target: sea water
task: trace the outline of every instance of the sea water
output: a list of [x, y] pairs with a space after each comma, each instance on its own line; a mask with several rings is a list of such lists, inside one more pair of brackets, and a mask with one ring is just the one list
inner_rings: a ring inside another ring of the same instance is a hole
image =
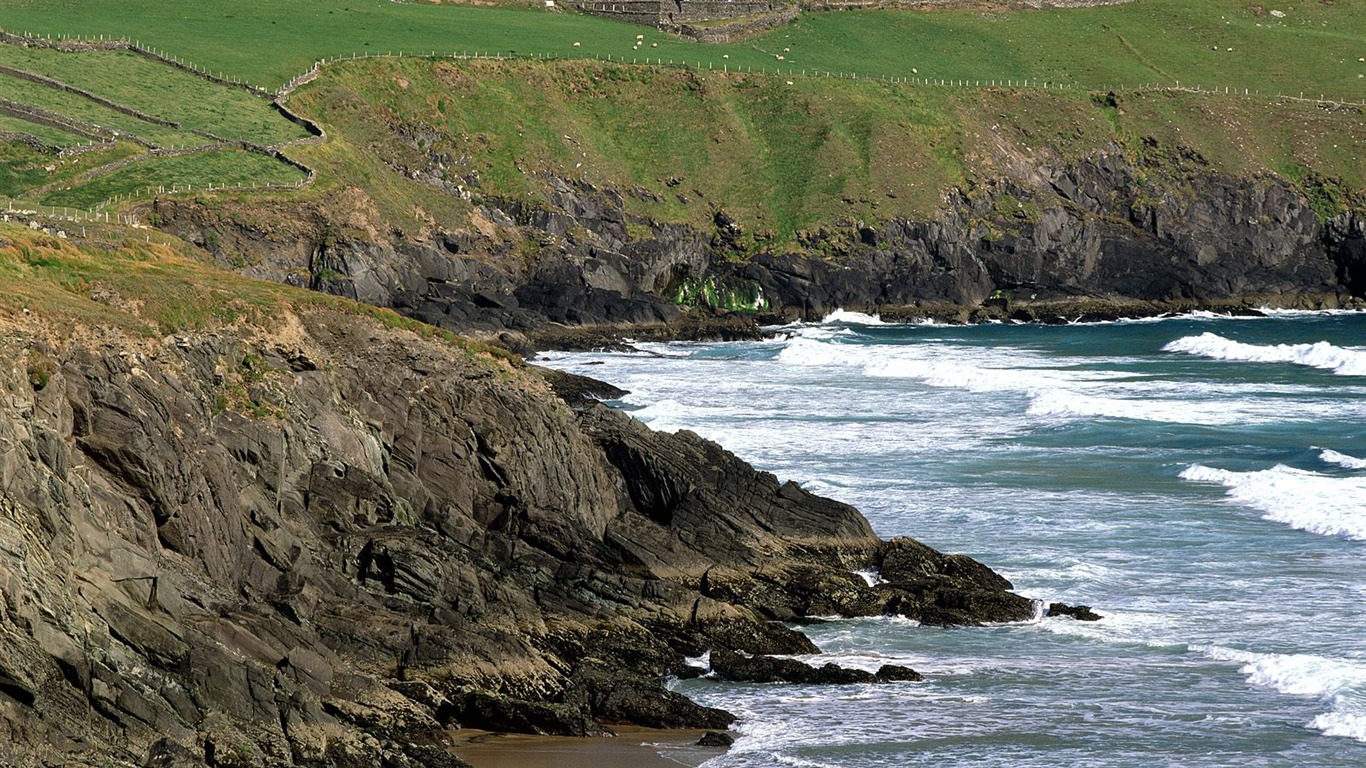
[[838, 620], [805, 628], [823, 653], [803, 659], [874, 670], [883, 663], [907, 664], [925, 675], [925, 682], [859, 686], [744, 685], [704, 678], [675, 686], [695, 700], [736, 712], [741, 739], [708, 767], [812, 766], [1137, 767], [1366, 766], [1366, 371], [1366, 314], [1281, 312], [1253, 320], [1201, 315], [1161, 320], [1069, 325], [888, 325], [866, 316], [837, 313], [821, 324], [785, 326], [769, 341], [738, 343], [647, 345], [638, 353], [552, 355], [544, 363], [618, 384], [632, 393], [616, 404], [657, 429], [699, 431], [761, 468], [862, 509], [881, 536], [910, 535], [945, 551], [967, 553], [1000, 571], [1027, 597], [1092, 605], [1105, 619], [1092, 623], [1053, 617], [1011, 626], [935, 629], [897, 618]]

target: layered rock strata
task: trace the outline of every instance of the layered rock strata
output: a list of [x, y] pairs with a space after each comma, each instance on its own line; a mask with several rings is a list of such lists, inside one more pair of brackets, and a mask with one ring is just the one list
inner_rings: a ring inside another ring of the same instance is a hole
[[[684, 659], [713, 649], [750, 655], [815, 651], [808, 638], [781, 622], [817, 615], [901, 614], [931, 625], [1022, 620], [1035, 608], [986, 566], [906, 540], [880, 542], [857, 511], [753, 469], [715, 444], [690, 433], [662, 434], [583, 398], [596, 387], [554, 376], [564, 400], [532, 368], [452, 342], [427, 340], [334, 310], [311, 310], [267, 330], [224, 330], [148, 340], [84, 329], [58, 331], [31, 318], [6, 319], [0, 343], [0, 758], [5, 765], [454, 766], [442, 734], [458, 725], [556, 734], [604, 734], [614, 723], [722, 728], [733, 719], [666, 690], [666, 675], [691, 673]], [[879, 568], [885, 582], [872, 588], [853, 570]]]

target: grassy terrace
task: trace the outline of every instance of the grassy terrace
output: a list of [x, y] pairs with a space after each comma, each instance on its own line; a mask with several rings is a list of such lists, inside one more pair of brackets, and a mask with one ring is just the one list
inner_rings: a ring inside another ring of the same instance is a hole
[[[0, 92], [4, 98], [126, 134], [137, 137], [159, 147], [186, 147], [209, 143], [210, 140], [186, 131], [137, 118], [91, 100], [81, 95], [0, 73]], [[0, 52], [8, 47], [0, 45]]]
[[[0, 73], [0, 97], [65, 117], [78, 125], [92, 124], [159, 148], [176, 150], [203, 148], [200, 154], [169, 157], [154, 155], [130, 139], [71, 158], [56, 158], [18, 144], [0, 151], [0, 195], [31, 196], [30, 203], [88, 209], [113, 198], [164, 186], [291, 185], [306, 177], [300, 170], [268, 155], [207, 147], [215, 141], [202, 133], [258, 145], [271, 145], [307, 137], [307, 131], [284, 117], [265, 99], [240, 89], [222, 85], [132, 52], [106, 51], [72, 53], [49, 49], [0, 45], [0, 65], [43, 75], [94, 94], [134, 112], [180, 124], [179, 128], [122, 111], [87, 96], [10, 74]], [[27, 134], [53, 146], [70, 146], [88, 141], [53, 127], [5, 115], [0, 130]], [[109, 165], [141, 153], [144, 157], [128, 165]]]
[[[208, 132], [220, 136], [269, 145], [308, 136], [300, 126], [283, 119], [260, 98], [243, 90], [222, 86], [137, 54], [124, 51], [101, 51], [72, 54], [50, 49], [0, 45], [0, 64], [45, 75], [91, 92], [133, 109], [181, 124], [184, 128]], [[5, 82], [0, 91], [7, 89], [10, 84]]]
[[90, 143], [89, 139], [55, 128], [0, 114], [0, 133], [17, 133], [29, 135], [48, 145], [65, 148]]
[[131, 190], [153, 187], [203, 188], [206, 184], [250, 187], [257, 184], [281, 186], [298, 183], [306, 177], [303, 172], [270, 156], [238, 150], [220, 150], [197, 154], [166, 157], [153, 157], [97, 176], [90, 181], [48, 193], [42, 200], [45, 205], [90, 208], [109, 198]]

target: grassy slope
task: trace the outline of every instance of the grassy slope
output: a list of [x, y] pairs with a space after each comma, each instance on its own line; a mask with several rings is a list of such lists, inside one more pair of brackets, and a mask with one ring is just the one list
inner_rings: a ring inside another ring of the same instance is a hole
[[294, 184], [306, 178], [303, 172], [270, 156], [236, 150], [220, 150], [197, 154], [168, 157], [155, 157], [99, 175], [93, 179], [70, 188], [56, 189], [43, 197], [44, 205], [90, 208], [117, 194], [123, 194], [130, 190], [151, 187], [179, 187], [201, 188], [207, 183], [238, 186]]
[[[1275, 19], [1252, 0], [1141, 0], [1127, 5], [1067, 11], [994, 14], [967, 11], [810, 13], [793, 26], [776, 30], [757, 40], [720, 46], [699, 46], [646, 28], [566, 13], [466, 6], [393, 3], [383, 0], [290, 0], [204, 0], [191, 4], [146, 0], [83, 0], [75, 13], [70, 0], [9, 0], [0, 21], [7, 29], [47, 34], [129, 36], [214, 70], [274, 88], [316, 60], [361, 52], [472, 51], [643, 58], [774, 68], [781, 53], [783, 68], [853, 72], [869, 76], [911, 76], [913, 67], [924, 77], [959, 79], [1041, 79], [1076, 83], [1093, 88], [1150, 83], [1184, 83], [1366, 99], [1366, 67], [1356, 60], [1366, 54], [1366, 4], [1359, 0], [1296, 4], [1285, 19]], [[646, 46], [633, 51], [636, 33], [645, 35]]]
[[47, 321], [54, 330], [83, 328], [117, 329], [136, 337], [161, 338], [168, 334], [242, 324], [269, 329], [275, 327], [286, 312], [322, 308], [373, 318], [385, 326], [409, 329], [428, 337], [443, 337], [468, 350], [478, 346], [452, 338], [450, 334], [402, 317], [391, 311], [277, 283], [250, 279], [216, 267], [195, 256], [187, 245], [171, 236], [106, 225], [86, 225], [86, 238], [60, 239], [18, 224], [0, 222], [0, 317], [30, 313]]
[[[749, 234], [787, 240], [803, 229], [895, 215], [930, 217], [947, 189], [993, 173], [990, 145], [1076, 157], [1116, 144], [1141, 152], [1143, 137], [1156, 137], [1162, 147], [1191, 146], [1219, 169], [1244, 175], [1274, 172], [1295, 181], [1312, 171], [1358, 189], [1366, 187], [1366, 118], [1358, 111], [1330, 111], [1302, 102], [1267, 103], [1238, 97], [1152, 91], [1123, 94], [1119, 111], [1086, 93], [1035, 90], [914, 88], [870, 82], [776, 78], [575, 62], [557, 64], [375, 60], [342, 64], [296, 95], [293, 105], [318, 120], [357, 157], [369, 158], [361, 180], [356, 167], [332, 164], [323, 146], [300, 151], [328, 177], [351, 180], [367, 189], [403, 189], [419, 198], [442, 196], [393, 170], [430, 167], [430, 157], [452, 157], [446, 179], [464, 186], [477, 174], [476, 192], [542, 202], [547, 198], [541, 171], [625, 190], [641, 187], [660, 199], [626, 196], [627, 208], [638, 215], [706, 224], [717, 206], [738, 217]], [[396, 141], [394, 136], [424, 136], [424, 140]], [[389, 215], [402, 216], [400, 204]]]

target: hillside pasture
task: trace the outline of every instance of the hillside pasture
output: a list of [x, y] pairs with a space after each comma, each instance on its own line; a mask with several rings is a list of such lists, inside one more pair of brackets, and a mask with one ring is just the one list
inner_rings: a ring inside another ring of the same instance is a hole
[[202, 0], [191, 5], [150, 0], [85, 0], [76, 14], [65, 0], [9, 0], [4, 22], [9, 30], [51, 35], [128, 37], [204, 67], [274, 89], [319, 59], [390, 53], [479, 53], [695, 63], [704, 68], [742, 68], [758, 71], [857, 73], [861, 77], [916, 77], [939, 80], [1074, 83], [1089, 89], [1175, 84], [1361, 100], [1366, 94], [1366, 11], [1361, 0], [1296, 4], [1278, 19], [1263, 4], [1246, 0], [1138, 0], [1128, 4], [1088, 9], [994, 12], [977, 10], [824, 12], [804, 14], [796, 23], [751, 40], [721, 45], [702, 45], [644, 27], [562, 11], [362, 0], [341, 4], [331, 0]]

